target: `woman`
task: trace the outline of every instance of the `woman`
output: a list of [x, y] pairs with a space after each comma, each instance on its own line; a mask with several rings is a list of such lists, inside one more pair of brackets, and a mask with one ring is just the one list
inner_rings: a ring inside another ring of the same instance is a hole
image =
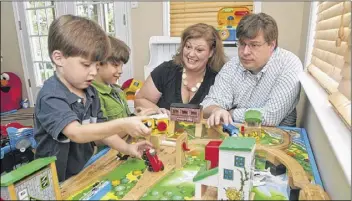
[[225, 57], [222, 42], [215, 28], [207, 24], [199, 23], [186, 28], [183, 33], [181, 39], [181, 44], [176, 55], [169, 61], [163, 63], [154, 69], [146, 80], [143, 86], [137, 94], [135, 100], [135, 107], [152, 108], [160, 113], [169, 113], [171, 103], [179, 103], [200, 104], [209, 91], [211, 85], [213, 85], [217, 72], [221, 69], [225, 62]]

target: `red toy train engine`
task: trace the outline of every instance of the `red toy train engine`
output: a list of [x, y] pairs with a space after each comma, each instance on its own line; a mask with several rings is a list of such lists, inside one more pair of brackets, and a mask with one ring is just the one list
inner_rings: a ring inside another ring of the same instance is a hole
[[148, 171], [154, 172], [158, 172], [164, 170], [164, 166], [162, 162], [162, 161], [159, 160], [157, 155], [155, 149], [146, 149], [143, 154], [142, 157], [144, 161], [145, 159], [145, 163], [148, 168]]

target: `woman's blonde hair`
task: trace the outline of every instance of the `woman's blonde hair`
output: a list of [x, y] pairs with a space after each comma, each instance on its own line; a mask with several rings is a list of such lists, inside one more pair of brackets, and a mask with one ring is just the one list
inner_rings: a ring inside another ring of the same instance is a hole
[[190, 26], [185, 29], [182, 34], [181, 39], [181, 43], [176, 54], [173, 58], [173, 59], [176, 64], [184, 66], [183, 59], [182, 60], [184, 46], [189, 39], [195, 39], [202, 38], [206, 40], [210, 48], [210, 50], [213, 50], [213, 56], [208, 59], [207, 66], [208, 66], [215, 71], [218, 72], [222, 67], [225, 63], [226, 58], [224, 52], [223, 45], [219, 35], [217, 31], [213, 26], [202, 23], [198, 23]]

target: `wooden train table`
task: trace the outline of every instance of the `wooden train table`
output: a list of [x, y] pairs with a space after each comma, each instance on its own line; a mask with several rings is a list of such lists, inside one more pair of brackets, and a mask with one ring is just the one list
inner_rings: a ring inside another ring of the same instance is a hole
[[[117, 152], [113, 150], [110, 151], [85, 169], [79, 174], [69, 179], [61, 184], [62, 199], [77, 200], [90, 193], [97, 182], [104, 181], [111, 181], [111, 188], [100, 200], [112, 200], [116, 199], [129, 200], [190, 200], [194, 199], [195, 191], [195, 186], [193, 179], [200, 169], [209, 164], [205, 160], [205, 146], [210, 140], [217, 139], [215, 140], [223, 139], [226, 134], [221, 133], [221, 129], [215, 129], [211, 128], [205, 129], [200, 139], [194, 137], [194, 125], [183, 123], [180, 125], [176, 125], [176, 130], [181, 128], [188, 133], [188, 146], [191, 150], [187, 152], [185, 159], [185, 165], [180, 169], [175, 169], [175, 147], [165, 146], [161, 146], [158, 155], [165, 167], [163, 171], [155, 172], [149, 172], [146, 168], [145, 162], [142, 160], [131, 158], [125, 161], [118, 160], [116, 156]], [[255, 152], [256, 157], [254, 169], [258, 172], [264, 172], [268, 173], [264, 180], [264, 184], [256, 186], [251, 189], [253, 200], [291, 200], [300, 199], [304, 200], [317, 199], [330, 199], [323, 190], [323, 186], [314, 158], [307, 135], [304, 129], [298, 128], [290, 128], [282, 127], [278, 128], [270, 127], [262, 127], [262, 132], [257, 138], [257, 144]], [[208, 187], [202, 198], [203, 200], [213, 200], [217, 198], [216, 188]], [[177, 138], [177, 134], [169, 137]]]

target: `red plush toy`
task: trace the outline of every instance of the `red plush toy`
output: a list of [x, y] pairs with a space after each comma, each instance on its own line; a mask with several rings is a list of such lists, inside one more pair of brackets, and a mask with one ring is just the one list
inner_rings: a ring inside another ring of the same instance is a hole
[[22, 84], [20, 79], [16, 74], [9, 72], [5, 72], [1, 74], [1, 93], [0, 91], [1, 99], [1, 113], [6, 112], [13, 110], [19, 109], [21, 107], [20, 105], [22, 98]]

